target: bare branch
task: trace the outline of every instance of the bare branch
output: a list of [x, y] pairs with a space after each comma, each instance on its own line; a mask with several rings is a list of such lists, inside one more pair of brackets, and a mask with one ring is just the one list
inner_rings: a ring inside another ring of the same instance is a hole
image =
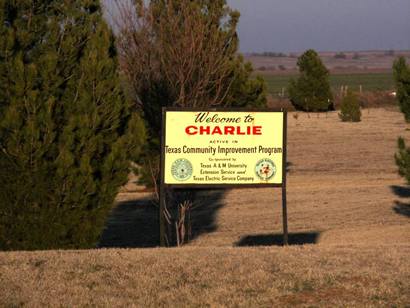
[[184, 107], [199, 107], [214, 106], [222, 104], [228, 93], [233, 82], [231, 60], [236, 51], [235, 40], [235, 27], [228, 28], [229, 21], [223, 24], [220, 20], [222, 15], [220, 8], [211, 4], [203, 11], [203, 6], [194, 1], [186, 0], [169, 0], [159, 4], [146, 4], [142, 1], [137, 1], [133, 7], [124, 4], [120, 0], [116, 0], [117, 6], [120, 13], [115, 22], [120, 31], [118, 43], [122, 71], [130, 82], [134, 91], [138, 97], [136, 102], [140, 105], [151, 103], [142, 101], [140, 97], [141, 92], [157, 82], [161, 82], [167, 85], [172, 102], [167, 102], [168, 105]]

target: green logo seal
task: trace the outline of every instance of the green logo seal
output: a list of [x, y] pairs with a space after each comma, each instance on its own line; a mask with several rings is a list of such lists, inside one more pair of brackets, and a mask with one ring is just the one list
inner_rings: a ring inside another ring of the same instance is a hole
[[275, 164], [272, 160], [268, 159], [263, 159], [259, 161], [258, 161], [255, 167], [255, 172], [258, 177], [262, 180], [268, 181], [270, 179], [276, 175], [277, 169]]
[[193, 168], [191, 163], [189, 160], [185, 159], [178, 159], [172, 164], [171, 168], [171, 172], [173, 177], [178, 181], [182, 182], [187, 180], [191, 177], [193, 172]]

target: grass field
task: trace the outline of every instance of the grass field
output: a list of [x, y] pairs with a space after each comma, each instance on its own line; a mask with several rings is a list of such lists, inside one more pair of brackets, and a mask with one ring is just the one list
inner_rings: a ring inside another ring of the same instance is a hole
[[[352, 74], [331, 74], [330, 81], [333, 91], [339, 91], [341, 86], [347, 86], [354, 91], [359, 91], [360, 84], [362, 86], [362, 91], [386, 91], [394, 89], [393, 73], [363, 73], [365, 74], [356, 73]], [[282, 75], [264, 74], [263, 76], [267, 84], [269, 94], [276, 96], [285, 88], [285, 92], [291, 78], [296, 78], [298, 75]]]
[[410, 133], [399, 111], [380, 109], [365, 109], [361, 123], [343, 123], [338, 120], [336, 112], [314, 115], [290, 113], [288, 128], [289, 175], [288, 180], [288, 208], [290, 239], [291, 247], [281, 247], [281, 224], [280, 189], [250, 189], [209, 192], [202, 192], [202, 197], [193, 213], [193, 240], [188, 246], [178, 249], [116, 249], [115, 246], [140, 247], [154, 247], [157, 243], [157, 214], [146, 193], [130, 182], [118, 197], [118, 205], [108, 223], [101, 245], [110, 249], [83, 251], [18, 252], [0, 253], [0, 306], [138, 306], [150, 307], [167, 306], [201, 306], [221, 307], [225, 306], [330, 307], [410, 307], [410, 199], [410, 189], [398, 174], [394, 161], [397, 137], [401, 135], [410, 141]]
[[82, 306], [125, 307], [278, 307], [310, 306], [337, 307], [384, 307], [389, 306], [404, 307], [409, 304], [409, 293], [410, 269], [408, 265], [409, 246], [390, 246], [332, 247], [248, 248], [203, 248], [132, 250], [74, 251], [63, 252], [11, 253], [0, 255], [0, 306], [5, 307], [31, 306], [64, 307]]

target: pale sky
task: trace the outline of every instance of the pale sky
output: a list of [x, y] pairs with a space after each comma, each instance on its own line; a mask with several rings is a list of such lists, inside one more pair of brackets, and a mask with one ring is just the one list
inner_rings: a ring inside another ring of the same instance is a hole
[[321, 51], [337, 51], [387, 49], [410, 49], [410, 0], [227, 0], [230, 6], [237, 9], [242, 13], [239, 26], [239, 35], [241, 42], [241, 52], [259, 51], [294, 52], [302, 51], [311, 48]]
[[[299, 52], [311, 48], [320, 51], [380, 50], [410, 50], [410, 0], [227, 0], [229, 6], [240, 11], [241, 17], [238, 30], [240, 41], [240, 51], [245, 52], [261, 52], [265, 51], [280, 52]], [[114, 0], [102, 0], [108, 4]]]

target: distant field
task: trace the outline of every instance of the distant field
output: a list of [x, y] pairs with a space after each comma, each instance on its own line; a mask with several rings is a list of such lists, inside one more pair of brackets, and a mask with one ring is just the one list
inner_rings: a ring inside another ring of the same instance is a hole
[[[347, 86], [354, 91], [358, 91], [361, 84], [363, 91], [385, 91], [394, 89], [394, 84], [393, 75], [390, 73], [366, 73], [364, 74], [334, 74], [330, 76], [330, 80], [331, 86], [334, 91], [338, 91], [341, 86]], [[267, 74], [263, 76], [265, 78], [267, 85], [269, 94], [276, 96], [282, 91], [282, 88], [287, 88], [291, 78], [297, 77], [297, 75], [279, 75]]]
[[[360, 52], [344, 52], [346, 58], [335, 58], [336, 52], [320, 52], [318, 53], [324, 65], [333, 73], [345, 74], [354, 72], [355, 73], [362, 73], [387, 72], [391, 71], [395, 59], [400, 56], [405, 57], [409, 62], [410, 58], [410, 51], [398, 51], [393, 54], [385, 51], [364, 51]], [[278, 57], [266, 56], [251, 54], [245, 55], [245, 59], [253, 64], [253, 67], [258, 71], [270, 72], [271, 73], [277, 75], [289, 74], [297, 71], [297, 60], [301, 53], [293, 53], [286, 56]]]

